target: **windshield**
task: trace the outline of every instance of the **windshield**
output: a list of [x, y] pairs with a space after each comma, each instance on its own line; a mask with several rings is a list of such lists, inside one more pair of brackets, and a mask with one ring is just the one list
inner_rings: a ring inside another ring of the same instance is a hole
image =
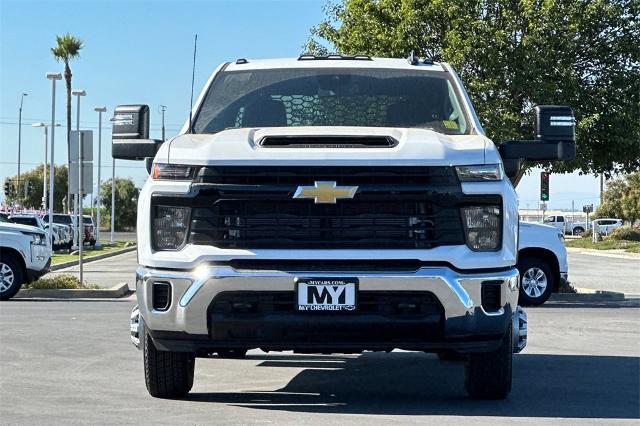
[[27, 225], [32, 226], [39, 227], [39, 223], [38, 222], [35, 218], [23, 217], [10, 217], [11, 221], [17, 224]]
[[55, 223], [68, 224], [72, 224], [71, 217], [67, 215], [54, 215], [53, 218], [53, 222]]
[[420, 70], [385, 69], [277, 69], [222, 72], [214, 79], [194, 120], [194, 132], [199, 133], [213, 133], [229, 128], [258, 127], [319, 126], [395, 127], [404, 128], [425, 128], [448, 134], [468, 134], [469, 126], [458, 95], [446, 73]]

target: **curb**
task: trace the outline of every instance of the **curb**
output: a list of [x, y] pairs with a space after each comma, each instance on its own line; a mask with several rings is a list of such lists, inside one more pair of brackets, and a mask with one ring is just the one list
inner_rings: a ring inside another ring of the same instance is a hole
[[599, 290], [595, 290], [580, 288], [575, 288], [579, 293], [553, 293], [548, 301], [565, 302], [601, 302], [624, 301], [625, 297], [624, 293], [618, 292]]
[[588, 249], [572, 247], [567, 247], [567, 252], [570, 253], [584, 254], [604, 257], [624, 259], [631, 259], [640, 260], [640, 254], [625, 252], [617, 252], [611, 253], [606, 250]]
[[88, 299], [121, 298], [129, 293], [129, 288], [127, 283], [122, 283], [108, 289], [31, 289], [33, 288], [22, 289], [13, 297], [17, 299], [33, 298], [56, 299]]
[[[121, 250], [111, 252], [89, 257], [87, 258], [83, 258], [83, 264], [88, 263], [95, 261], [104, 259], [133, 251], [137, 249], [137, 245], [133, 245], [133, 246], [121, 249]], [[74, 260], [57, 264], [51, 266], [50, 271], [55, 271], [73, 266], [79, 265], [79, 260]]]

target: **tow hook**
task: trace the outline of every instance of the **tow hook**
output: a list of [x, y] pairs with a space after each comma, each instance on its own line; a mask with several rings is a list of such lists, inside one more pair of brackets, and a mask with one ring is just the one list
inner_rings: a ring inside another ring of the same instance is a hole
[[513, 343], [513, 353], [519, 353], [526, 347], [527, 343], [527, 316], [526, 312], [522, 307], [518, 306], [512, 317]]
[[141, 342], [140, 338], [144, 335], [142, 321], [138, 305], [135, 305], [131, 312], [130, 321], [130, 338], [132, 342], [137, 349], [141, 349]]

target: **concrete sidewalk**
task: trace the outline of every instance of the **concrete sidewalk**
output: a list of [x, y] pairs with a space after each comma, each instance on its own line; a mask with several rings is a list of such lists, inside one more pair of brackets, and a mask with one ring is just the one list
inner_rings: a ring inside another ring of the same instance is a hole
[[[94, 284], [104, 288], [109, 288], [121, 283], [127, 283], [130, 289], [135, 289], [135, 271], [138, 265], [136, 255], [136, 250], [131, 252], [84, 264], [83, 270], [84, 276], [84, 281], [90, 284]], [[75, 276], [79, 275], [79, 267], [77, 265], [48, 273], [45, 277], [50, 277], [63, 274], [71, 274]]]

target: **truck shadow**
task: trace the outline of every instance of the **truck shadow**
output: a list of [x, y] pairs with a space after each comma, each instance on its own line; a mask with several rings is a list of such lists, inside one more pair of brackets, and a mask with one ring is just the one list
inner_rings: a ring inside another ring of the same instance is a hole
[[194, 401], [221, 403], [250, 408], [279, 410], [295, 412], [388, 415], [435, 415], [582, 418], [640, 418], [640, 357], [524, 354], [515, 355], [513, 391], [505, 401], [476, 401], [467, 398], [464, 392], [464, 363], [439, 361], [434, 355], [408, 352], [395, 352], [390, 354], [366, 353], [357, 357], [286, 357], [265, 355], [258, 367], [274, 367], [304, 368], [283, 388], [271, 391], [246, 391], [219, 393], [191, 393], [187, 399]]

